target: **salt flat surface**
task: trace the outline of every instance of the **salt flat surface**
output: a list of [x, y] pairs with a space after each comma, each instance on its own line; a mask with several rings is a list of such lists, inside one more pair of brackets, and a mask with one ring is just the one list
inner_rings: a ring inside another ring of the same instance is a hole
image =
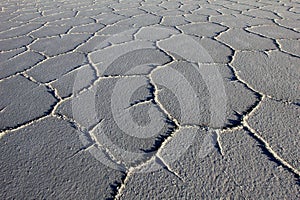
[[300, 163], [299, 142], [300, 90], [300, 3], [296, 1], [244, 0], [173, 0], [103, 0], [66, 1], [50, 0], [40, 1], [18, 0], [3, 0], [0, 4], [0, 155], [0, 199], [299, 199]]

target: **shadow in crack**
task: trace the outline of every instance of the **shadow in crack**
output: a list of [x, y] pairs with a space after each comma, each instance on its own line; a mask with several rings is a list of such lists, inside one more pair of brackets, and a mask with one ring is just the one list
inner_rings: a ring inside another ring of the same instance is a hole
[[258, 142], [258, 147], [260, 147], [263, 154], [267, 156], [269, 160], [277, 164], [277, 167], [282, 167], [283, 169], [288, 171], [294, 175], [295, 183], [298, 185], [300, 185], [300, 176], [294, 172], [291, 168], [288, 167], [274, 156], [271, 152], [269, 152], [267, 148], [263, 142], [256, 136], [246, 127], [244, 127], [244, 131], [245, 129], [253, 139]]
[[165, 134], [161, 134], [158, 136], [156, 138], [152, 147], [148, 149], [139, 149], [142, 151], [148, 154], [155, 154], [158, 149], [160, 148], [164, 141], [174, 133], [174, 131], [178, 129], [177, 125], [172, 121], [168, 119], [167, 118], [165, 122], [166, 122], [168, 126], [167, 132]]
[[114, 200], [118, 193], [118, 192], [126, 177], [127, 176], [126, 173], [123, 173], [121, 179], [121, 181], [114, 181], [114, 182], [110, 184], [110, 189], [111, 187], [112, 192], [110, 193], [112, 197], [106, 198], [106, 200]]

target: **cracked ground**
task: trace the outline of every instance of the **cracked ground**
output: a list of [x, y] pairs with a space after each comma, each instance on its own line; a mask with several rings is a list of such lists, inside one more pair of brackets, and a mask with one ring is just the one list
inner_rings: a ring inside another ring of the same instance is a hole
[[98, 0], [68, 1], [50, 0], [40, 1], [18, 0], [3, 0], [0, 4], [0, 95], [0, 154], [1, 160], [0, 173], [1, 199], [300, 199], [299, 105], [300, 55], [300, 3], [295, 0], [197, 0]]

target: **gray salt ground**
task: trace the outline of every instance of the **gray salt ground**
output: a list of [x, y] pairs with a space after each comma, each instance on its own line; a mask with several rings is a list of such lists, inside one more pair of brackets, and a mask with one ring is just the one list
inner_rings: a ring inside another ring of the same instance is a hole
[[[239, 0], [192, 1], [138, 0], [119, 1], [115, 0], [53, 1], [4, 0], [0, 4], [0, 161], [0, 199], [203, 199], [299, 199], [300, 158], [298, 145], [300, 141], [299, 126], [299, 98], [300, 62], [299, 51], [300, 31], [299, 27], [300, 5], [297, 1]], [[216, 104], [221, 112], [216, 114]]]

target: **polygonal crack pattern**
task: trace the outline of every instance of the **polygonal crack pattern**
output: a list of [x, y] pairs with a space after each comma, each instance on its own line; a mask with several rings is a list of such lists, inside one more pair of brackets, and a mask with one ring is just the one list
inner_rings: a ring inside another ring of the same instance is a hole
[[[299, 18], [299, 4], [294, 1], [248, 1], [244, 0], [190, 1], [143, 0], [133, 1], [102, 0], [70, 1], [11, 1], [5, 0], [0, 3], [0, 130], [1, 168], [0, 177], [0, 199], [146, 199], [150, 198], [161, 199], [241, 199], [269, 198], [274, 199], [299, 199], [299, 152], [297, 147], [299, 142], [299, 90], [300, 70], [299, 43], [300, 39]], [[214, 124], [212, 118], [211, 100], [214, 96], [203, 72], [212, 69], [216, 70], [226, 96], [222, 96], [224, 121]]]

